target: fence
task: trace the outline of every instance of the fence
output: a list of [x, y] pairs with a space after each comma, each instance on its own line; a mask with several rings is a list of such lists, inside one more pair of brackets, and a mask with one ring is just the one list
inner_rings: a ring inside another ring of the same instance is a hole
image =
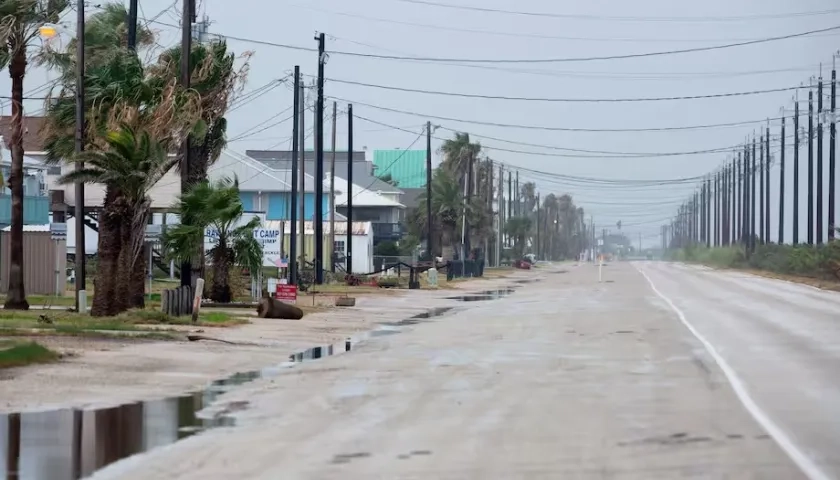
[[[64, 240], [57, 241], [52, 239], [49, 231], [25, 231], [23, 243], [24, 286], [27, 295], [64, 295], [67, 281], [66, 269], [67, 263], [66, 244]], [[10, 232], [0, 232], [0, 293], [6, 294], [8, 290], [10, 258]]]

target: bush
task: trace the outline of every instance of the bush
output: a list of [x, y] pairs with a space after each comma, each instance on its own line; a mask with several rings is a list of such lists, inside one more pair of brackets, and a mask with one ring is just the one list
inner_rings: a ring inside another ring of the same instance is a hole
[[803, 276], [812, 278], [836, 280], [840, 279], [840, 240], [821, 245], [758, 244], [753, 254], [747, 260], [743, 246], [710, 248], [695, 246], [671, 251], [667, 257], [671, 260], [686, 262], [694, 262], [721, 268], [752, 268], [782, 274]]

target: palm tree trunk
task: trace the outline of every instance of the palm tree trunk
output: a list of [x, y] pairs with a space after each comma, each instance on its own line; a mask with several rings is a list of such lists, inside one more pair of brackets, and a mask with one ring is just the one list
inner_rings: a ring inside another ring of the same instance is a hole
[[122, 299], [119, 297], [118, 284], [121, 278], [119, 261], [121, 249], [121, 236], [123, 220], [117, 193], [112, 187], [106, 187], [106, 193], [104, 203], [104, 208], [99, 217], [98, 263], [95, 278], [94, 297], [90, 315], [97, 316], [112, 316], [120, 312]]
[[224, 246], [220, 243], [213, 252], [214, 252], [212, 268], [213, 276], [212, 287], [210, 293], [211, 300], [218, 303], [229, 303], [232, 299], [232, 294], [229, 280], [232, 261], [232, 251]]
[[145, 248], [140, 251], [135, 259], [131, 272], [130, 287], [129, 308], [136, 308], [141, 309], [145, 308], [145, 296], [147, 265], [146, 252]]
[[132, 213], [121, 197], [120, 203], [124, 212], [120, 219], [119, 246], [118, 265], [119, 275], [116, 280], [117, 296], [119, 300], [117, 313], [121, 313], [129, 309], [132, 303], [133, 289], [132, 291], [134, 273], [132, 269], [133, 257], [133, 252], [131, 248], [132, 234]]
[[[12, 44], [9, 49], [14, 53], [9, 65], [9, 70], [12, 81], [11, 167], [8, 182], [11, 193], [10, 263], [8, 293], [4, 309], [28, 310], [29, 305], [26, 299], [24, 280], [23, 227], [24, 220], [23, 203], [24, 192], [23, 187], [23, 100], [23, 82], [27, 63], [25, 46]], [[19, 32], [11, 34], [13, 39], [20, 39], [19, 30], [21, 26], [15, 24], [12, 28]]]

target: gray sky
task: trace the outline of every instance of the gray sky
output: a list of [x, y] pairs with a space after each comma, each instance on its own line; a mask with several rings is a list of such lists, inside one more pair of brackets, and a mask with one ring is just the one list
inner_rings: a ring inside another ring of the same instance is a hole
[[[390, 0], [358, 0], [350, 4], [336, 0], [202, 0], [198, 11], [209, 16], [211, 33], [314, 48], [316, 31], [328, 34], [327, 49], [408, 56], [509, 59], [602, 56], [689, 48], [777, 36], [840, 25], [840, 14], [720, 21], [626, 21], [614, 17], [734, 17], [828, 10], [838, 6], [831, 0], [813, 0], [793, 3], [776, 0], [707, 1], [693, 4], [660, 0], [587, 2], [509, 1], [439, 0], [447, 4], [592, 16], [590, 20], [526, 16], [449, 9]], [[325, 70], [328, 78], [423, 89], [492, 95], [581, 98], [606, 98], [701, 95], [796, 86], [818, 73], [821, 61], [828, 78], [833, 52], [837, 51], [840, 35], [833, 33], [722, 50], [638, 59], [540, 64], [496, 64], [483, 68], [331, 55]], [[781, 107], [792, 109], [793, 92], [705, 100], [628, 103], [549, 103], [458, 98], [389, 91], [327, 82], [326, 94], [358, 102], [434, 115], [499, 123], [601, 129], [663, 127], [745, 121], [779, 116]], [[515, 141], [577, 149], [628, 152], [674, 152], [713, 149], [737, 144], [762, 124], [700, 130], [660, 132], [557, 132], [497, 127], [430, 119], [443, 127]], [[658, 245], [659, 227], [694, 186], [631, 188], [579, 185], [543, 178], [536, 181], [541, 195], [568, 193], [595, 218], [596, 225], [610, 226], [621, 219], [630, 238], [643, 234], [645, 245]], [[607, 158], [555, 157], [496, 151], [492, 147], [558, 154], [570, 153], [480, 139], [491, 158], [512, 165], [554, 173], [614, 179], [649, 179], [687, 177], [708, 173], [726, 159], [725, 153], [651, 158]], [[316, 53], [231, 40], [228, 45], [236, 52], [254, 51], [246, 92], [284, 75], [298, 63], [305, 74], [316, 74]], [[408, 148], [421, 132], [426, 118], [376, 110], [356, 103], [355, 114], [417, 133], [390, 130], [356, 119], [356, 148]], [[231, 139], [292, 105], [291, 90], [282, 86], [228, 115]], [[230, 149], [287, 148], [291, 121], [231, 143]], [[158, 21], [174, 25], [180, 22], [180, 7], [169, 0], [140, 0], [144, 19], [158, 16]], [[154, 23], [162, 45], [178, 43], [178, 29]], [[33, 71], [25, 83], [27, 91], [44, 83], [45, 73]], [[337, 130], [339, 149], [346, 146], [346, 118], [341, 116]], [[363, 19], [358, 16], [438, 26], [431, 28]], [[461, 32], [456, 29], [502, 32], [506, 35]], [[3, 76], [0, 89], [9, 91], [8, 76]], [[521, 181], [537, 179], [532, 174], [520, 174]], [[451, 136], [451, 132], [438, 130], [435, 136]], [[413, 148], [425, 148], [422, 137]], [[37, 102], [29, 104], [30, 112], [39, 108]], [[778, 135], [778, 121], [770, 129]], [[772, 73], [737, 74], [768, 70]], [[72, 12], [64, 22], [75, 21]], [[774, 190], [779, 175], [774, 171]]]

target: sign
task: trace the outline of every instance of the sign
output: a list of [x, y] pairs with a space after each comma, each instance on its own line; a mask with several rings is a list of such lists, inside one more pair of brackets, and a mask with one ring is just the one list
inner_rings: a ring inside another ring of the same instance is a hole
[[263, 256], [277, 256], [281, 255], [283, 239], [280, 229], [256, 228], [253, 232], [253, 237], [263, 246]]
[[295, 285], [281, 284], [277, 283], [275, 293], [275, 299], [283, 301], [292, 303], [296, 302], [297, 292], [297, 288]]
[[144, 238], [145, 242], [155, 242], [159, 240], [162, 235], [162, 225], [156, 224], [152, 224], [150, 225], [146, 225]]
[[51, 240], [66, 240], [67, 236], [67, 223], [50, 223], [49, 227], [50, 227]]

